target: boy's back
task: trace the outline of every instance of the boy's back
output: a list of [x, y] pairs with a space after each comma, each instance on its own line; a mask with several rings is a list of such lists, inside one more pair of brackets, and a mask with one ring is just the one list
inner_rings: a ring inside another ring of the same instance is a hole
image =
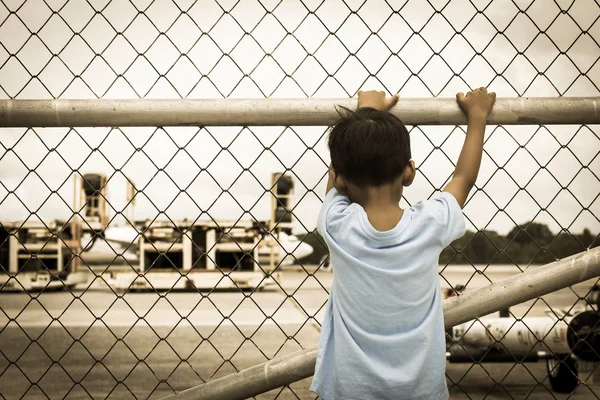
[[448, 397], [444, 374], [446, 351], [438, 272], [438, 257], [442, 249], [465, 232], [465, 224], [461, 209], [452, 195], [445, 193], [435, 199], [421, 202], [405, 210], [398, 224], [391, 230], [380, 232], [372, 227], [363, 208], [332, 188], [327, 194], [318, 222], [318, 228], [328, 245], [335, 276], [322, 328], [317, 364], [312, 389], [325, 399], [444, 399]]
[[318, 229], [329, 247], [332, 267], [335, 274], [323, 322], [312, 389], [326, 400], [349, 399], [448, 399], [448, 392], [445, 379], [445, 336], [438, 273], [438, 260], [441, 250], [465, 232], [465, 224], [461, 209], [476, 180], [481, 160], [486, 119], [494, 103], [495, 95], [480, 87], [464, 96], [461, 92], [457, 96], [458, 103], [468, 117], [467, 135], [452, 178], [438, 197], [420, 202], [405, 210], [398, 206], [405, 186], [410, 186], [416, 175], [415, 165], [411, 158], [409, 134], [402, 122], [388, 111], [399, 97], [386, 100], [383, 92], [359, 92], [358, 109], [355, 113], [348, 109], [331, 131], [328, 141], [331, 159], [327, 192], [318, 221]]

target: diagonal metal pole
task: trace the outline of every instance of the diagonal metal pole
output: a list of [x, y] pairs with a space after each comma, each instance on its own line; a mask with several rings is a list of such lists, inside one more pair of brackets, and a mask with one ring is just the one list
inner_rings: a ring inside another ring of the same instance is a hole
[[[337, 118], [336, 105], [352, 108], [356, 107], [357, 99], [310, 99], [197, 99], [155, 100], [151, 99], [33, 100], [0, 100], [0, 127], [32, 127], [157, 126], [315, 126], [332, 125]], [[492, 125], [537, 124], [600, 124], [600, 97], [577, 97], [519, 98], [498, 98], [487, 122]], [[466, 119], [453, 98], [402, 98], [391, 111], [407, 125], [457, 125], [466, 124]]]
[[[448, 328], [555, 291], [587, 280], [600, 275], [600, 247], [598, 247], [549, 264], [531, 269], [485, 287], [463, 293], [459, 296], [445, 300], [443, 305], [445, 327]], [[190, 400], [194, 399], [213, 400], [226, 400], [245, 399], [314, 375], [317, 347], [313, 346], [307, 349], [277, 358], [247, 369], [181, 392], [167, 398], [173, 400]]]

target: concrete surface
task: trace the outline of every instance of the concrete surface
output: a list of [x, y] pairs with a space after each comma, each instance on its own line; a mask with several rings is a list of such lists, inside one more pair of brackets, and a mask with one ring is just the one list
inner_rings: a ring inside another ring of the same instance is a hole
[[[282, 290], [260, 292], [166, 293], [126, 293], [121, 297], [97, 284], [94, 290], [46, 293], [0, 293], [0, 393], [5, 399], [28, 398], [159, 398], [264, 361], [317, 343], [324, 305], [332, 279], [332, 273], [317, 271], [311, 266], [307, 272], [300, 268], [289, 268], [284, 275]], [[513, 364], [448, 364], [447, 375], [452, 399], [557, 398], [585, 399], [599, 397], [600, 387], [591, 378], [570, 397], [550, 392], [544, 363]], [[517, 317], [543, 315], [546, 307], [571, 309], [596, 281], [556, 292], [539, 300], [516, 306], [512, 310]], [[467, 290], [490, 282], [471, 267], [454, 267], [444, 271], [444, 277], [453, 285], [467, 283]], [[260, 395], [259, 399], [308, 399], [317, 397], [309, 391], [310, 378], [283, 389]], [[504, 267], [486, 271], [486, 276], [494, 282], [519, 271], [514, 267]], [[581, 373], [579, 378], [586, 379], [590, 373]], [[442, 287], [448, 287], [448, 282], [441, 280]]]

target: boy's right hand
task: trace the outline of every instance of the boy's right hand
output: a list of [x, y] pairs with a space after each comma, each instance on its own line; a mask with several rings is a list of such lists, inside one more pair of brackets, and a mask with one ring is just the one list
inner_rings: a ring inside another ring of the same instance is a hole
[[367, 107], [382, 111], [388, 111], [397, 103], [399, 98], [399, 93], [391, 97], [386, 99], [385, 92], [381, 91], [358, 91], [358, 108], [367, 108]]
[[487, 117], [490, 113], [493, 107], [497, 95], [493, 92], [488, 93], [486, 87], [480, 87], [480, 88], [470, 91], [465, 96], [462, 92], [457, 94], [457, 101], [460, 108], [466, 115], [468, 119], [475, 118], [482, 118], [487, 119]]

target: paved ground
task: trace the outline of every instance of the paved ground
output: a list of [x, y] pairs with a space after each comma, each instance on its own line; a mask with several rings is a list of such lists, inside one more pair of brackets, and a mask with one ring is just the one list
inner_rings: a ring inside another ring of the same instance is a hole
[[[154, 293], [127, 293], [121, 299], [106, 289], [35, 294], [17, 293], [0, 295], [0, 394], [6, 398], [102, 398], [163, 397], [172, 393], [256, 364], [278, 355], [286, 354], [317, 343], [323, 306], [327, 298], [326, 288], [330, 288], [332, 273], [318, 271], [315, 279], [302, 270], [292, 269], [285, 272], [282, 290], [253, 293], [170, 293], [166, 296]], [[452, 399], [565, 398], [549, 391], [544, 362], [523, 364], [449, 364], [447, 370]], [[490, 282], [471, 268], [460, 267], [444, 271], [444, 275], [452, 285], [468, 283], [467, 288], [474, 288]], [[310, 378], [285, 389], [265, 394], [258, 398], [306, 399], [315, 397], [309, 390]], [[577, 300], [577, 294], [568, 289], [544, 297], [549, 306], [569, 309]], [[514, 307], [512, 311], [517, 316], [543, 316], [546, 305], [538, 301], [530, 311], [531, 302]], [[586, 386], [581, 386], [571, 398], [576, 399], [600, 397], [600, 387], [589, 378]], [[517, 272], [516, 268], [506, 267], [487, 271], [487, 276], [494, 282]], [[584, 296], [593, 282], [574, 287], [574, 291]], [[448, 287], [447, 281], [441, 281], [442, 287]], [[588, 373], [581, 373], [580, 378], [587, 378]]]

